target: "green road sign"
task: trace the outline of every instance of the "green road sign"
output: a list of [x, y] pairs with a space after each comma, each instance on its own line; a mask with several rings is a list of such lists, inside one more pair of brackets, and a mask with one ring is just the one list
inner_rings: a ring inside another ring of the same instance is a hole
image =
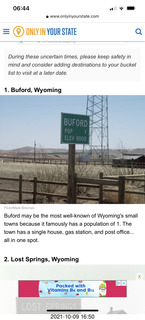
[[89, 116], [85, 115], [76, 114], [62, 113], [61, 114], [61, 143], [66, 144], [89, 144]]

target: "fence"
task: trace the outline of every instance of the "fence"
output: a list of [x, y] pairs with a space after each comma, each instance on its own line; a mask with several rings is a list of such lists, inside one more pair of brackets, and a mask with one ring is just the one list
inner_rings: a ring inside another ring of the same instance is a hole
[[[29, 163], [34, 163], [39, 164], [37, 163], [44, 164], [49, 164], [64, 165], [68, 165], [68, 156], [66, 155], [67, 156], [63, 158], [59, 158], [53, 157], [55, 158], [43, 157], [36, 157], [34, 160], [34, 157], [18, 156], [4, 156], [0, 155], [0, 161], [4, 162], [5, 163], [9, 162]], [[93, 165], [98, 165], [98, 164], [102, 165], [102, 163], [100, 159], [91, 159], [88, 161], [80, 161], [76, 156], [76, 165], [82, 165], [86, 166]], [[104, 161], [103, 165], [111, 165], [112, 167], [112, 161], [111, 159], [109, 163]]]
[[[0, 161], [5, 162], [33, 163], [40, 164], [50, 164], [55, 165], [53, 164], [60, 165], [68, 165], [68, 156], [66, 153], [62, 158], [62, 154], [56, 154], [56, 155], [49, 153], [48, 155], [42, 154], [37, 154], [34, 159], [34, 155], [30, 154], [27, 156], [22, 154], [8, 155], [4, 155], [0, 154]], [[128, 162], [122, 159], [121, 158], [120, 162], [115, 162], [118, 160], [112, 160], [110, 157], [109, 162], [104, 160], [103, 164], [101, 159], [90, 158], [89, 160], [83, 160], [79, 159], [79, 154], [77, 154], [76, 159], [76, 165], [82, 165], [86, 166], [93, 165], [110, 165], [111, 167], [122, 168], [130, 168], [133, 175], [134, 169], [141, 168], [145, 168], [145, 162], [134, 162], [132, 161]]]
[[[124, 194], [125, 192], [124, 197], [124, 201], [125, 199], [125, 194], [129, 194], [142, 195], [144, 196], [144, 201], [145, 199], [145, 173], [143, 174], [136, 174], [124, 175], [125, 182], [132, 182], [133, 185], [136, 182], [143, 183], [142, 185], [137, 187], [138, 188], [143, 188], [143, 191], [131, 190], [127, 190], [125, 185]], [[117, 176], [113, 176], [109, 177], [110, 176], [105, 177], [104, 175], [104, 179], [109, 179], [116, 180]], [[112, 190], [104, 189], [104, 193], [106, 191], [114, 192], [117, 192], [117, 190]]]
[[[98, 202], [103, 204], [103, 196], [104, 192], [118, 192], [118, 203], [125, 203], [125, 193], [129, 192], [133, 193], [130, 191], [125, 190], [125, 181], [131, 179], [124, 176], [114, 177], [103, 177], [103, 173], [100, 173], [99, 179], [92, 179], [80, 178], [75, 175], [75, 181], [74, 185], [75, 191], [75, 199], [74, 203], [81, 199], [84, 200], [90, 200]], [[18, 203], [23, 203], [23, 194], [32, 195], [32, 201], [34, 204], [37, 203], [37, 196], [42, 196], [62, 198], [67, 199], [67, 203], [72, 203], [70, 198], [68, 200], [67, 192], [65, 193], [43, 192], [38, 190], [38, 185], [49, 185], [66, 186], [68, 191], [69, 187], [68, 182], [49, 181], [45, 181], [39, 180], [35, 177], [32, 179], [23, 179], [22, 175], [20, 175], [19, 178], [8, 178], [0, 177], [0, 181], [13, 181], [18, 182], [18, 189], [12, 189], [0, 188], [0, 192], [18, 193]], [[77, 187], [86, 187], [90, 189], [92, 188], [99, 189], [98, 195], [93, 197], [89, 196], [81, 196], [77, 195]], [[25, 182], [33, 184], [32, 190], [23, 190], [23, 183]], [[112, 186], [117, 188], [111, 189], [104, 189], [104, 186], [107, 187]], [[137, 193], [145, 195], [145, 189], [144, 192], [137, 192]], [[136, 181], [145, 181], [140, 179]]]

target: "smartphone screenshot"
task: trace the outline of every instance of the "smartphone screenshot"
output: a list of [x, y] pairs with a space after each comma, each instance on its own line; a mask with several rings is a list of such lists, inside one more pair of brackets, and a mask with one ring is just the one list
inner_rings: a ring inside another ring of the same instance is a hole
[[84, 320], [110, 317], [113, 313], [120, 319], [124, 313], [128, 319], [144, 319], [145, 309], [145, 259], [144, 250], [145, 232], [145, 145], [144, 141], [145, 131], [145, 20], [144, 15], [145, 5], [143, 1], [129, 0], [110, 0], [82, 2], [74, 1], [70, 3], [64, 0], [50, 3], [44, 0], [40, 2], [32, 0], [6, 1], [1, 4], [0, 17], [0, 167], [0, 312], [2, 319], [9, 315], [14, 319], [21, 318], [73, 319]]

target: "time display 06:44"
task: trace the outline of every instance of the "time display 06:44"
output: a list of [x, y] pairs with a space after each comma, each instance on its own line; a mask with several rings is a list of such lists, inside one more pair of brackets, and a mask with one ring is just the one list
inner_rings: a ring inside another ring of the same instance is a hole
[[13, 10], [16, 11], [22, 11], [20, 10], [26, 11], [30, 10], [30, 7], [28, 6], [13, 6]]

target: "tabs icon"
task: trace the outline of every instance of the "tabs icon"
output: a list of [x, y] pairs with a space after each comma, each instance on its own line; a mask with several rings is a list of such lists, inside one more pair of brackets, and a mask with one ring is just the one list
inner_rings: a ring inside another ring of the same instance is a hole
[[24, 35], [24, 28], [20, 26], [16, 26], [13, 30], [13, 34], [17, 37], [20, 37]]

